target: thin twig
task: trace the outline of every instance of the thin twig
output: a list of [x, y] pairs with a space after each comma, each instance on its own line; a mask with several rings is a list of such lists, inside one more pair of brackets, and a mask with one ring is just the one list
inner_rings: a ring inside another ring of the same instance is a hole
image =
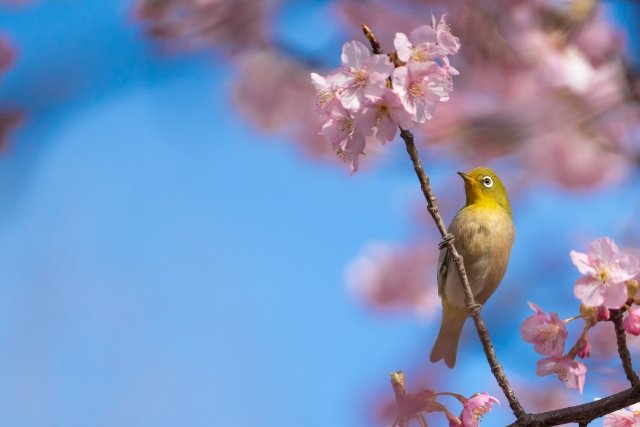
[[614, 325], [618, 350], [622, 365], [627, 378], [633, 387], [637, 387], [640, 386], [640, 380], [634, 370], [632, 364], [630, 353], [626, 341], [626, 334], [623, 325], [623, 311], [620, 309], [610, 309], [610, 318]]

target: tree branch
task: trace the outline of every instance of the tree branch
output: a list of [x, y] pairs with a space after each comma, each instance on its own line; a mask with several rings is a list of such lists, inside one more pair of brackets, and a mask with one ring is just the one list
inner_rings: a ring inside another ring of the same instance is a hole
[[568, 423], [588, 423], [597, 418], [601, 417], [614, 411], [622, 409], [636, 402], [640, 401], [640, 387], [633, 387], [626, 390], [598, 400], [593, 402], [536, 414], [528, 414], [521, 419], [509, 425], [508, 427], [534, 427], [553, 426]]
[[640, 387], [640, 380], [634, 370], [632, 364], [630, 353], [626, 341], [626, 335], [624, 330], [622, 316], [623, 318], [623, 309], [610, 309], [610, 318], [614, 325], [618, 350], [622, 365], [627, 378], [633, 387]]
[[[518, 420], [526, 414], [512, 389], [497, 357], [487, 329], [480, 314], [480, 305], [476, 303], [466, 273], [462, 257], [458, 252], [440, 214], [428, 175], [424, 171], [414, 140], [413, 133], [402, 129], [400, 135], [405, 142], [406, 148], [412, 162], [424, 196], [427, 202], [427, 208], [432, 217], [455, 264], [465, 292], [465, 303], [473, 320], [487, 359], [493, 374], [506, 397], [513, 412]], [[362, 29], [372, 48], [373, 53], [378, 54], [383, 53], [378, 39], [366, 25], [362, 25]]]
[[[507, 399], [517, 420], [508, 427], [535, 427], [554, 426], [571, 422], [586, 426], [595, 419], [640, 401], [640, 380], [633, 369], [622, 323], [622, 310], [611, 310], [611, 318], [615, 326], [619, 354], [627, 377], [632, 384], [631, 388], [593, 402], [536, 414], [529, 414], [525, 412], [512, 389], [497, 357], [487, 329], [480, 314], [481, 305], [477, 304], [469, 284], [462, 257], [455, 248], [453, 236], [449, 234], [438, 208], [436, 199], [431, 186], [429, 177], [424, 170], [411, 132], [401, 129], [400, 136], [404, 140], [407, 152], [411, 160], [429, 211], [443, 239], [441, 246], [447, 248], [456, 266], [465, 294], [465, 303], [473, 320], [486, 357], [492, 372]], [[383, 54], [379, 41], [366, 24], [361, 27], [375, 54]], [[394, 380], [394, 373], [392, 377], [392, 384], [396, 393], [396, 401], [400, 401], [404, 395], [404, 376], [400, 384]], [[396, 67], [400, 65], [396, 55], [391, 54], [390, 58]]]

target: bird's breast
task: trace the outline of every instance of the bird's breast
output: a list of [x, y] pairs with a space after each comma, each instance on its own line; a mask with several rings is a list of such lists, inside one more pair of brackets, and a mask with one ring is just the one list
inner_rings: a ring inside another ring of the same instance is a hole
[[[455, 246], [464, 259], [465, 268], [473, 292], [479, 303], [484, 303], [493, 292], [500, 282], [506, 270], [514, 237], [514, 229], [510, 214], [503, 209], [468, 206], [459, 211], [449, 227], [449, 232], [455, 236]], [[446, 283], [447, 299], [456, 305], [464, 306], [464, 293], [459, 281], [455, 267], [451, 266]]]

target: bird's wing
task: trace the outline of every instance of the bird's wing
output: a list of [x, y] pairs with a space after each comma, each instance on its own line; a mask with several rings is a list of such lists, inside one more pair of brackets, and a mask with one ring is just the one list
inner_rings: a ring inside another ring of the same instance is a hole
[[449, 258], [450, 258], [448, 249], [446, 247], [440, 250], [438, 265], [438, 274], [437, 278], [438, 286], [438, 295], [444, 298], [446, 296], [445, 289]]

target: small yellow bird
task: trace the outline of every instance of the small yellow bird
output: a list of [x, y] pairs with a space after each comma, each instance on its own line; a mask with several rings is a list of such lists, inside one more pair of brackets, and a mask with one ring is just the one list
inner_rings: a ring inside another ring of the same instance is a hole
[[[454, 236], [456, 249], [463, 258], [465, 268], [473, 294], [477, 303], [484, 304], [497, 288], [505, 273], [509, 258], [515, 233], [510, 205], [505, 187], [493, 170], [483, 167], [477, 167], [466, 173], [458, 172], [464, 181], [466, 197], [466, 204], [455, 216], [447, 230]], [[459, 339], [464, 323], [469, 314], [464, 301], [464, 290], [459, 278], [458, 271], [445, 246], [440, 252], [438, 267], [438, 290], [441, 297], [443, 310], [441, 327], [430, 356], [431, 363], [443, 359], [449, 368], [453, 368], [455, 364]]]

